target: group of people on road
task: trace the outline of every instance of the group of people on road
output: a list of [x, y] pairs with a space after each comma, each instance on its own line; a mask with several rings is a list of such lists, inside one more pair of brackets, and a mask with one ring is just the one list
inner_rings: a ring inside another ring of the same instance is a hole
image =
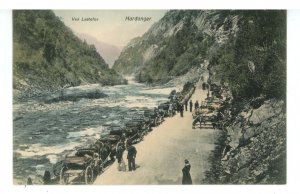
[[116, 159], [117, 157], [118, 166], [118, 170], [121, 171], [126, 171], [126, 167], [125, 163], [123, 159], [123, 154], [126, 149], [127, 149], [127, 155], [128, 165], [128, 169], [129, 171], [136, 170], [135, 157], [136, 159], [137, 152], [136, 148], [133, 146], [131, 142], [127, 142], [127, 147], [125, 142], [120, 142], [117, 148]]
[[[196, 109], [199, 109], [200, 107], [200, 105], [197, 99], [195, 103], [192, 102], [192, 100], [189, 101], [190, 112], [194, 111], [193, 110], [193, 106], [195, 110]], [[186, 108], [185, 108], [187, 112], [187, 109], [188, 103], [186, 100], [185, 105]]]
[[[135, 161], [137, 153], [137, 149], [133, 146], [131, 142], [127, 142], [123, 141], [117, 146], [117, 151], [116, 156], [118, 164], [118, 170], [121, 171], [126, 171], [126, 166], [123, 157], [124, 152], [127, 148], [128, 171], [136, 170], [136, 165]], [[185, 100], [183, 105], [183, 103], [181, 103], [177, 104], [177, 111], [180, 112], [180, 116], [183, 117], [184, 110], [188, 112], [188, 105], [189, 103], [190, 112], [192, 112], [194, 107], [195, 109], [199, 109], [200, 107], [198, 100], [194, 103], [191, 101]], [[184, 162], [185, 164], [182, 170], [182, 175], [183, 173], [182, 180], [182, 184], [192, 184], [192, 179], [190, 173], [191, 166], [188, 160], [186, 158]], [[169, 115], [173, 116], [175, 113], [175, 109], [174, 105], [170, 102], [168, 111]], [[175, 98], [174, 95], [173, 98]]]
[[[137, 152], [136, 148], [130, 143], [128, 143], [127, 150], [128, 169], [129, 171], [136, 170], [135, 157], [136, 159]], [[118, 164], [118, 170], [121, 171], [126, 171], [126, 167], [123, 158], [123, 154], [126, 148], [124, 147], [126, 147], [124, 143], [120, 143], [118, 146], [116, 156]], [[182, 180], [182, 184], [192, 184], [192, 181], [190, 173], [191, 166], [188, 160], [186, 159], [184, 160], [185, 164], [182, 170], [182, 175], [183, 173]]]

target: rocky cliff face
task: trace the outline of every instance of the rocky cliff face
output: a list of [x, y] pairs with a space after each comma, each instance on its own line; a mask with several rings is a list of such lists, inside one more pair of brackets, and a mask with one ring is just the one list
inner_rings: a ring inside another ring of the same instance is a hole
[[223, 128], [223, 135], [219, 140], [218, 145], [212, 156], [213, 167], [207, 172], [206, 181], [209, 183], [219, 183], [224, 184], [228, 183], [239, 184], [286, 184], [286, 122], [285, 103], [281, 100], [273, 100], [264, 101], [260, 107], [256, 108], [249, 106], [240, 112], [227, 127]]
[[115, 70], [123, 74], [134, 74], [137, 81], [151, 83], [165, 83], [175, 78], [185, 74], [194, 68], [210, 69], [210, 77], [219, 81], [228, 83], [234, 97], [240, 99], [257, 97], [263, 94], [270, 98], [285, 98], [286, 68], [286, 11], [274, 11], [270, 10], [266, 11], [217, 10], [172, 10], [167, 12], [163, 18], [152, 26], [142, 37], [138, 37], [132, 40], [122, 52], [119, 58], [115, 63], [113, 67]]
[[233, 11], [216, 11], [212, 10], [198, 11], [171, 10], [158, 22], [153, 25], [143, 36], [133, 39], [122, 52], [119, 58], [115, 63], [113, 67], [115, 70], [123, 74], [135, 74], [137, 79], [142, 82], [165, 82], [169, 80], [173, 77], [183, 75], [191, 68], [203, 64], [204, 60], [208, 59], [208, 52], [211, 47], [224, 44], [230, 37], [235, 35], [238, 30], [239, 14]]

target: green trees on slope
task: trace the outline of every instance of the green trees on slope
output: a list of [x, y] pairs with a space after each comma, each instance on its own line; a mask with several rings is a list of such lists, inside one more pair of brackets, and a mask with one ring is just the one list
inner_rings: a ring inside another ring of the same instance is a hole
[[236, 38], [232, 37], [228, 43], [219, 48], [219, 53], [215, 54], [212, 64], [216, 69], [216, 74], [219, 79], [228, 83], [232, 89], [233, 93], [236, 98], [249, 98], [258, 96], [262, 94], [268, 98], [276, 97], [277, 98], [284, 98], [286, 93], [286, 20], [286, 11], [240, 11], [239, 14], [241, 17], [239, 26], [240, 28]]
[[[184, 10], [171, 10], [145, 34], [134, 42], [130, 47], [124, 50], [114, 66], [117, 71], [127, 74], [133, 73], [139, 82], [158, 83], [165, 83], [174, 77], [185, 74], [188, 70], [195, 66], [200, 66], [204, 60], [208, 60], [211, 71], [219, 81], [228, 83], [236, 99], [247, 99], [262, 95], [268, 98], [284, 98], [286, 85], [286, 11], [276, 10]], [[155, 44], [155, 52], [149, 60], [143, 61], [143, 55]]]
[[15, 10], [13, 13], [13, 76], [15, 89], [24, 90], [33, 88], [38, 90], [53, 89], [66, 86], [75, 86], [84, 83], [100, 83], [112, 85], [119, 83], [123, 80], [114, 70], [110, 70], [104, 60], [97, 52], [94, 46], [82, 41], [74, 35], [72, 31], [63, 24], [55, 15], [52, 11], [44, 10]]

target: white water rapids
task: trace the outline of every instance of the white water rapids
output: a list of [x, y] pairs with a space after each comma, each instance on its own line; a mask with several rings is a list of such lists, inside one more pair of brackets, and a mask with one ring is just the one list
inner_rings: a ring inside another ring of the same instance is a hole
[[158, 87], [152, 88], [142, 84], [137, 84], [130, 80], [129, 85], [102, 87], [96, 84], [77, 87], [76, 89], [83, 90], [87, 89], [90, 90], [95, 89], [100, 90], [109, 97], [94, 99], [81, 99], [77, 101], [62, 101], [51, 103], [45, 103], [36, 101], [24, 102], [13, 105], [14, 118], [13, 125], [13, 172], [14, 184], [24, 184], [29, 176], [34, 179], [33, 181], [37, 184], [39, 175], [43, 176], [44, 170], [49, 170], [52, 174], [52, 165], [74, 150], [77, 147], [82, 147], [87, 146], [93, 143], [99, 138], [102, 131], [106, 129], [102, 125], [113, 123], [122, 124], [124, 118], [134, 114], [135, 112], [145, 108], [151, 109], [168, 100], [168, 95], [175, 87], [166, 87], [168, 88]]

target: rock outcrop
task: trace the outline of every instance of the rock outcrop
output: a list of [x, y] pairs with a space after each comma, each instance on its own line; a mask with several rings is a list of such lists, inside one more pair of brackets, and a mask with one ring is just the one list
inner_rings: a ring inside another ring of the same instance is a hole
[[247, 108], [246, 110], [242, 110], [229, 126], [223, 129], [224, 131], [223, 137], [219, 139], [219, 144], [212, 156], [212, 163], [219, 168], [211, 169], [207, 172], [206, 181], [210, 183], [219, 183], [224, 184], [228, 183], [237, 184], [286, 184], [286, 120], [285, 105], [284, 101], [271, 99], [266, 101], [258, 108]]

